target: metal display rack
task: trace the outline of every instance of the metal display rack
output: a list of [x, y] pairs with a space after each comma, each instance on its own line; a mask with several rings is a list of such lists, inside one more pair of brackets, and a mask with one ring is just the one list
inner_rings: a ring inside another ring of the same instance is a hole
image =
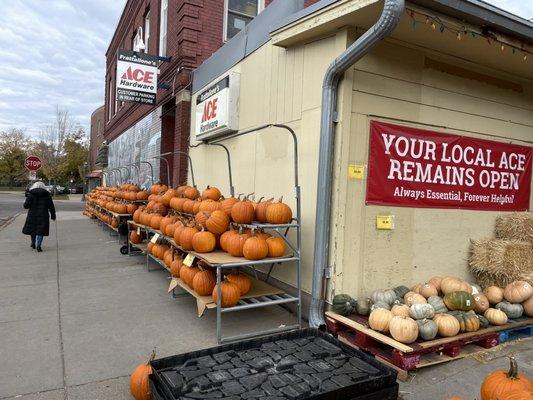
[[[231, 196], [235, 193], [233, 183], [230, 150], [220, 142], [241, 136], [264, 131], [268, 128], [278, 128], [286, 130], [291, 136], [293, 140], [294, 158], [294, 189], [296, 205], [296, 217], [289, 223], [280, 225], [255, 223], [251, 224], [234, 224], [246, 228], [265, 229], [270, 230], [285, 241], [291, 253], [284, 257], [266, 259], [255, 261], [248, 260], [242, 257], [233, 257], [221, 251], [201, 254], [193, 251], [186, 251], [176, 244], [173, 239], [152, 228], [128, 220], [128, 254], [133, 255], [131, 249], [137, 247], [142, 254], [146, 254], [148, 269], [150, 260], [156, 261], [159, 265], [168, 270], [164, 263], [147, 252], [145, 245], [132, 244], [129, 240], [130, 226], [135, 225], [146, 232], [147, 239], [156, 234], [174, 248], [185, 255], [189, 254], [203, 263], [216, 269], [216, 279], [218, 291], [217, 303], [209, 302], [205, 298], [206, 308], [216, 308], [217, 316], [217, 343], [222, 343], [284, 331], [301, 328], [302, 323], [301, 300], [301, 207], [300, 188], [298, 178], [298, 144], [295, 132], [289, 126], [277, 124], [269, 124], [255, 128], [235, 133], [228, 136], [207, 141], [191, 147], [196, 147], [202, 145], [212, 145], [221, 147], [225, 150], [227, 157], [230, 190]], [[267, 283], [275, 266], [286, 263], [294, 263], [297, 270], [296, 295], [291, 295], [278, 290], [274, 293], [262, 294], [255, 296], [241, 298], [236, 306], [225, 308], [221, 308], [221, 301], [220, 284], [225, 270], [238, 268], [252, 270], [256, 282]], [[289, 303], [295, 304], [297, 308], [297, 324], [279, 327], [269, 330], [228, 337], [222, 337], [222, 314]], [[264, 281], [260, 281], [256, 268], [260, 266], [270, 266]], [[175, 287], [181, 287], [185, 292], [197, 297], [194, 292], [178, 279]], [[291, 243], [287, 236], [291, 230], [296, 230], [296, 243]], [[188, 159], [192, 168], [192, 160]]]

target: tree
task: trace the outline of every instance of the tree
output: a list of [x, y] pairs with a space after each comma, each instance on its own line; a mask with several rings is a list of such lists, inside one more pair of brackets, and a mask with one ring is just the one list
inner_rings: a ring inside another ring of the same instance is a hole
[[[36, 144], [35, 149], [37, 155], [41, 157], [43, 161], [42, 173], [45, 178], [55, 183], [60, 182], [65, 182], [70, 179], [71, 173], [75, 176], [79, 176], [79, 167], [76, 163], [83, 165], [88, 156], [82, 150], [86, 147], [85, 140], [85, 133], [82, 127], [70, 118], [68, 110], [57, 107], [54, 122], [46, 127], [41, 133], [40, 141]], [[79, 158], [84, 156], [83, 161]]]
[[0, 132], [0, 181], [2, 185], [7, 185], [11, 186], [18, 180], [24, 180], [26, 172], [24, 162], [30, 145], [30, 141], [22, 130], [13, 128], [4, 132]]

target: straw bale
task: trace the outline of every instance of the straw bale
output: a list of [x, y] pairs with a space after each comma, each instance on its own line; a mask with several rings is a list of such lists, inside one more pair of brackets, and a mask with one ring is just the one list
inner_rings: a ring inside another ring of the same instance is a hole
[[501, 239], [518, 240], [533, 243], [533, 212], [524, 212], [522, 213], [516, 213], [499, 216], [496, 221], [496, 237]]
[[500, 287], [505, 286], [515, 280], [522, 280], [533, 281], [533, 247], [532, 243], [513, 240], [491, 239], [485, 239], [481, 240], [471, 240], [470, 268], [478, 283], [484, 288], [488, 286], [495, 285]]

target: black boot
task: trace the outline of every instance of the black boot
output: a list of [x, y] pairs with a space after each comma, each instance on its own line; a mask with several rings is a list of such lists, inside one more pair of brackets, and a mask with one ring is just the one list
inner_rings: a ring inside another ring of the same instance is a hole
[[30, 246], [32, 249], [35, 249], [36, 247], [34, 242], [32, 242]]
[[42, 252], [42, 250], [41, 246], [37, 246], [37, 248], [36, 246], [37, 252]]

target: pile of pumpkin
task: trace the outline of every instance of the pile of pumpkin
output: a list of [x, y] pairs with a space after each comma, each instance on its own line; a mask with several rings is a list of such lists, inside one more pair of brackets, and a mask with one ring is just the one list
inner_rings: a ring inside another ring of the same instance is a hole
[[[200, 296], [207, 296], [211, 295], [215, 304], [217, 301], [216, 277], [214, 271], [211, 267], [198, 263], [194, 266], [189, 267], [183, 264], [183, 259], [167, 245], [150, 242], [147, 247], [147, 251], [155, 257], [161, 260], [167, 266], [173, 278], [179, 278]], [[221, 283], [221, 303], [222, 307], [231, 307], [237, 304], [240, 298], [249, 292], [252, 286], [252, 281], [249, 276], [243, 273], [233, 272], [226, 275], [225, 279]]]
[[411, 343], [417, 340], [432, 340], [438, 335], [442, 337], [451, 337], [463, 332], [473, 332], [491, 325], [505, 325], [509, 319], [515, 319], [525, 315], [533, 318], [533, 288], [527, 281], [514, 281], [504, 288], [493, 286], [487, 288], [482, 293], [481, 288], [456, 277], [433, 277], [426, 283], [416, 285], [410, 289], [404, 286], [399, 286], [392, 289], [374, 291], [368, 299], [357, 301], [343, 294], [334, 297], [332, 310], [343, 315], [348, 315], [354, 311], [361, 315], [368, 316], [368, 325], [374, 330], [390, 335], [396, 340], [403, 343]]
[[87, 204], [95, 204], [109, 211], [121, 214], [132, 214], [137, 210], [138, 206], [137, 204], [126, 202], [140, 200], [147, 200], [150, 194], [144, 191], [141, 191], [137, 185], [125, 184], [118, 188], [114, 187], [98, 187], [92, 190], [87, 196]]
[[[196, 188], [189, 186], [181, 186], [176, 189], [168, 189], [163, 184], [164, 192], [156, 195], [150, 194], [148, 205], [139, 207], [133, 214], [134, 222], [151, 228], [170, 238], [184, 251], [194, 250], [199, 253], [208, 253], [218, 249], [226, 252], [235, 257], [244, 257], [249, 260], [259, 260], [269, 257], [280, 257], [285, 254], [286, 246], [285, 241], [280, 237], [275, 237], [259, 229], [242, 226], [251, 224], [255, 221], [262, 223], [285, 224], [292, 222], [292, 209], [281, 201], [268, 200], [255, 202], [246, 197], [222, 197], [219, 189], [209, 186], [200, 194]], [[133, 234], [130, 238], [133, 244], [140, 238]]]
[[114, 228], [118, 228], [119, 224], [119, 220], [115, 218], [109, 214], [98, 210], [93, 208], [89, 205], [84, 211], [83, 214], [87, 216], [92, 218], [94, 217], [98, 219], [106, 224], [111, 226]]

